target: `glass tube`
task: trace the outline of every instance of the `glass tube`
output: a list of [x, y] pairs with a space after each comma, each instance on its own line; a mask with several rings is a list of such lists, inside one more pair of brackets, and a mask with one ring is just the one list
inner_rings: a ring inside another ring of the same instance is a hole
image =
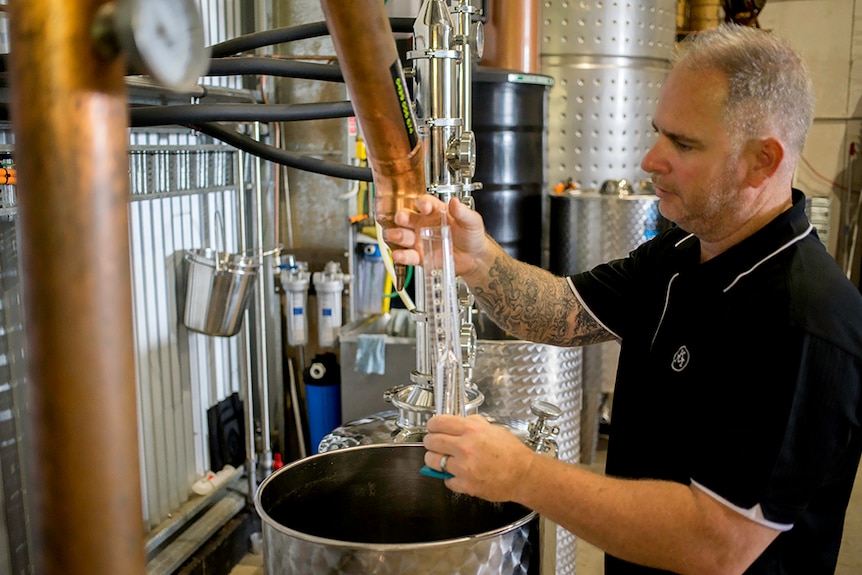
[[425, 281], [425, 304], [429, 336], [428, 341], [431, 359], [431, 373], [434, 384], [435, 410], [436, 414], [450, 414], [466, 416], [466, 393], [460, 347], [460, 313], [457, 295], [457, 280], [454, 270], [453, 250], [450, 227], [446, 225], [444, 211], [442, 225], [438, 227], [425, 227], [420, 230], [423, 254], [423, 269]]

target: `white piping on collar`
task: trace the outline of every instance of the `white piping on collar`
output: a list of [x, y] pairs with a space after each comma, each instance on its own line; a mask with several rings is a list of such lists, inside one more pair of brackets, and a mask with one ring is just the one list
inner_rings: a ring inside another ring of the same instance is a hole
[[650, 347], [654, 346], [656, 338], [660, 329], [667, 310], [669, 304], [670, 292], [671, 286], [673, 282], [680, 274], [679, 272], [676, 272], [669, 280], [667, 284], [666, 291], [666, 296], [664, 305], [661, 316], [655, 330], [653, 337], [651, 341]]
[[695, 236], [693, 235], [695, 234], [691, 233], [684, 237], [674, 244], [674, 247], [679, 247], [682, 243]]
[[809, 235], [814, 228], [813, 224], [809, 224], [809, 227], [802, 233], [789, 241], [756, 263], [749, 269], [739, 274], [728, 286], [723, 289], [723, 293], [727, 292], [743, 277], [754, 271], [759, 266], [779, 253]]

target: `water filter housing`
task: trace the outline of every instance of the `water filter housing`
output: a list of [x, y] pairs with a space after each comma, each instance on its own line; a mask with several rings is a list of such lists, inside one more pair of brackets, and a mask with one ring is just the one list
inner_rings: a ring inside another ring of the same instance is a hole
[[311, 276], [307, 269], [307, 262], [291, 262], [286, 267], [282, 267], [281, 274], [281, 279], [286, 298], [287, 326], [287, 336], [288, 344], [292, 346], [300, 346], [308, 344], [308, 321], [307, 302]]
[[314, 273], [312, 279], [317, 296], [318, 344], [322, 347], [330, 347], [335, 346], [342, 323], [342, 293], [347, 277], [342, 273], [339, 262], [330, 261], [325, 266], [324, 271]]

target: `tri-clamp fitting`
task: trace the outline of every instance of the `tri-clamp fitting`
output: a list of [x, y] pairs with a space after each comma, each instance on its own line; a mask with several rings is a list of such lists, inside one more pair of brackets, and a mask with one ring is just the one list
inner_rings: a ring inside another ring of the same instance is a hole
[[553, 437], [559, 435], [559, 426], [551, 425], [547, 422], [557, 420], [562, 415], [562, 410], [557, 406], [548, 402], [542, 401], [536, 401], [531, 406], [531, 412], [537, 416], [537, 420], [530, 423], [528, 427], [529, 435], [525, 443], [532, 448], [536, 453], [548, 454], [556, 456], [557, 450], [557, 444]]

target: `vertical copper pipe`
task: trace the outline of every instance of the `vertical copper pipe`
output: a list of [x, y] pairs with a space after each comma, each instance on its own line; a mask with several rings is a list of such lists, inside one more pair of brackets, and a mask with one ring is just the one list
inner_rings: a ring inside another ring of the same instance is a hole
[[[395, 210], [412, 207], [412, 201], [426, 190], [424, 159], [416, 123], [394, 39], [383, 0], [322, 0], [321, 4], [341, 68], [367, 148], [367, 156], [372, 170], [375, 187], [375, 218], [383, 227], [391, 226]], [[396, 288], [402, 289], [405, 268], [396, 265]]]
[[487, 20], [484, 30], [484, 50], [481, 63], [485, 65], [530, 73], [540, 73], [540, 34], [539, 30], [540, 8], [538, 0], [489, 0], [487, 7]]
[[10, 2], [11, 117], [15, 140], [27, 348], [34, 440], [31, 461], [35, 574], [133, 575], [144, 573], [145, 563], [136, 416], [128, 221], [127, 101], [122, 58], [105, 61], [96, 56], [90, 32], [93, 16], [103, 0], [30, 0]]

